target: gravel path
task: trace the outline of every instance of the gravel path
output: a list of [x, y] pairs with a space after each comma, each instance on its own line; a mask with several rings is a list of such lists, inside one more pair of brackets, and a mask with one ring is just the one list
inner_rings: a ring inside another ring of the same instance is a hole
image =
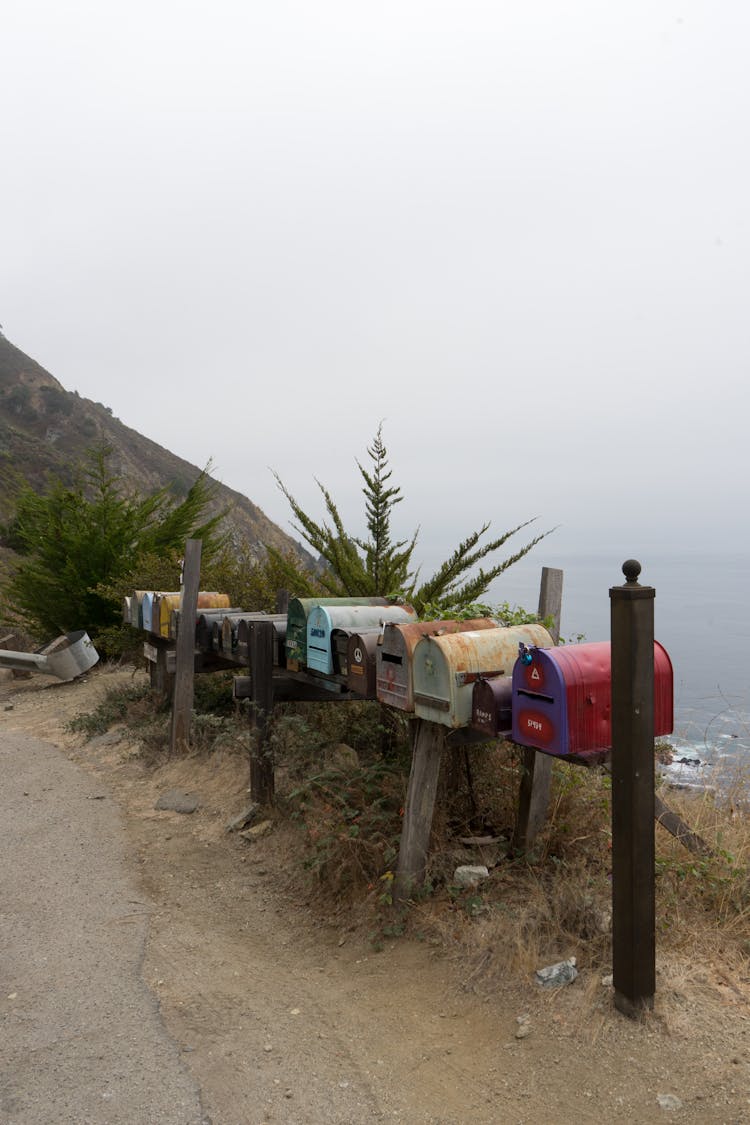
[[126, 845], [118, 811], [99, 781], [68, 760], [57, 748], [27, 736], [5, 732], [0, 745], [0, 846], [3, 858], [0, 878], [0, 1121], [14, 1125], [53, 1125], [59, 1123], [198, 1125], [205, 1120], [197, 1087], [163, 1025], [156, 1000], [140, 978], [150, 907], [140, 899], [126, 865]]

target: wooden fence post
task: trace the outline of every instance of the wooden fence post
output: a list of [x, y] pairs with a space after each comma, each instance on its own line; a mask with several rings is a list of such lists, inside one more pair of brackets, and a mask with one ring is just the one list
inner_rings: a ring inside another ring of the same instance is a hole
[[273, 686], [274, 649], [276, 634], [273, 622], [257, 620], [250, 623], [248, 651], [251, 682], [251, 721], [255, 732], [250, 754], [250, 787], [253, 800], [262, 805], [272, 805], [274, 800], [275, 786], [273, 757], [269, 737], [269, 721], [272, 713], [274, 692]]
[[183, 573], [183, 584], [180, 611], [180, 624], [176, 645], [176, 660], [170, 745], [170, 752], [185, 751], [189, 748], [190, 725], [194, 695], [195, 626], [200, 578], [202, 541], [198, 539], [187, 539]]
[[424, 880], [441, 760], [446, 728], [428, 721], [420, 719], [415, 722], [415, 734], [410, 775], [408, 784], [393, 896], [394, 903], [401, 905], [410, 898], [414, 889], [420, 887]]
[[637, 583], [642, 566], [635, 559], [623, 563], [626, 585], [611, 588], [612, 762], [612, 847], [613, 959], [614, 1002], [618, 1010], [631, 1017], [653, 1007], [655, 988], [655, 826], [654, 685], [654, 589]]
[[[512, 843], [513, 851], [528, 851], [544, 822], [550, 801], [552, 757], [526, 747], [523, 752], [523, 770], [519, 794], [519, 804], [517, 821]], [[561, 569], [542, 567], [538, 613], [541, 619], [552, 617], [552, 622], [549, 630], [555, 644], [559, 642], [563, 580], [563, 573]]]

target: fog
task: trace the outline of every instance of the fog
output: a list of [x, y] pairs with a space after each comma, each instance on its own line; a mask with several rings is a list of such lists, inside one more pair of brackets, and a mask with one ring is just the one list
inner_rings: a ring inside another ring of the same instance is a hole
[[213, 458], [218, 478], [246, 494], [288, 531], [290, 513], [269, 469], [316, 515], [324, 513], [314, 477], [331, 489], [348, 526], [361, 530], [362, 499], [357, 468], [381, 420], [394, 477], [406, 497], [394, 515], [396, 533], [422, 528], [417, 556], [429, 568], [486, 519], [497, 533], [535, 516], [537, 529], [556, 528], [534, 557], [552, 563], [572, 551], [609, 549], [617, 559], [659, 551], [738, 550], [750, 546], [746, 515], [750, 230], [750, 69], [746, 64], [750, 9], [740, 2], [528, 3], [252, 3], [103, 5], [10, 0], [3, 17], [0, 322], [7, 337], [51, 371], [66, 388], [107, 404], [121, 420], [199, 466]]

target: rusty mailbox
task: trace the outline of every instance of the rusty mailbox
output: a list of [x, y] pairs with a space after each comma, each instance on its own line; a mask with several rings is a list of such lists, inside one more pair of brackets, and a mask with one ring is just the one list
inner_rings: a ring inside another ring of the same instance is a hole
[[554, 644], [544, 625], [530, 624], [454, 633], [440, 636], [424, 636], [415, 647], [412, 659], [415, 712], [418, 717], [454, 728], [466, 726], [471, 722], [473, 686], [479, 676], [510, 675], [518, 654], [519, 642], [543, 648]]
[[[182, 594], [170, 592], [155, 594], [152, 609], [152, 632], [167, 638], [170, 634], [171, 611], [181, 609]], [[230, 608], [230, 600], [229, 595], [217, 592], [199, 591], [197, 598], [197, 609], [222, 609], [226, 611]]]
[[383, 636], [383, 641], [376, 654], [376, 694], [380, 701], [402, 710], [414, 712], [413, 672], [412, 657], [417, 644], [427, 635], [439, 636], [462, 632], [496, 629], [498, 624], [488, 617], [463, 621], [448, 620], [442, 621], [436, 620], [405, 625], [386, 625]]
[[403, 605], [318, 605], [311, 608], [308, 616], [307, 633], [307, 668], [328, 675], [334, 674], [334, 634], [342, 636], [342, 649], [346, 652], [343, 642], [343, 633], [360, 632], [364, 628], [372, 626], [382, 626], [387, 622], [406, 622], [416, 620], [416, 612], [412, 607]]
[[286, 651], [286, 666], [291, 671], [296, 671], [307, 664], [307, 621], [310, 610], [316, 605], [393, 605], [393, 600], [383, 597], [336, 598], [312, 598], [290, 598], [287, 614]]
[[[564, 646], [543, 650], [531, 647], [520, 654], [512, 673], [513, 703], [513, 741], [556, 756], [585, 756], [611, 750], [611, 647], [609, 641]], [[673, 726], [673, 672], [670, 658], [661, 644], [654, 641], [654, 737], [671, 733]]]

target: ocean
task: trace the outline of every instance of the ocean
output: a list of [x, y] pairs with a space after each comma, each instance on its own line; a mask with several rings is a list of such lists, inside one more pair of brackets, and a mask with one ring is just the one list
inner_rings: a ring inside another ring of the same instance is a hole
[[[655, 587], [655, 637], [669, 653], [674, 669], [675, 731], [669, 740], [675, 748], [675, 762], [669, 770], [672, 780], [684, 785], [729, 787], [740, 771], [745, 773], [745, 790], [750, 793], [750, 553], [727, 555], [688, 553], [642, 556], [640, 582]], [[623, 584], [622, 559], [606, 553], [542, 555], [533, 553], [510, 568], [490, 589], [492, 601], [506, 600], [536, 611], [542, 565], [558, 567], [564, 571], [561, 634], [571, 641], [580, 633], [589, 641], [610, 640], [610, 586]]]

